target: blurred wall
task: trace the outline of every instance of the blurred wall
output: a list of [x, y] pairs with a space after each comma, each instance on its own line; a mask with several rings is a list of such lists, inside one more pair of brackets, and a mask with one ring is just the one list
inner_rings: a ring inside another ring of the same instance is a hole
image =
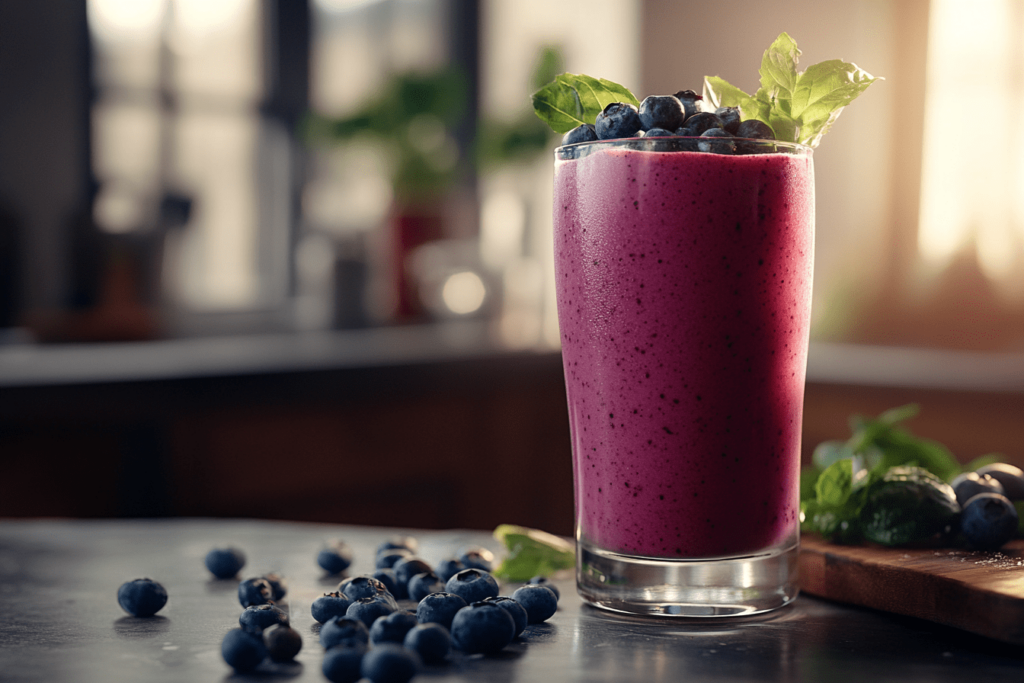
[[66, 303], [70, 262], [69, 234], [74, 216], [87, 205], [89, 169], [88, 92], [88, 56], [85, 0], [33, 0], [32, 2], [0, 2], [0, 206], [5, 205], [18, 221], [20, 262], [35, 265], [21, 273], [19, 291], [21, 308], [55, 308]]

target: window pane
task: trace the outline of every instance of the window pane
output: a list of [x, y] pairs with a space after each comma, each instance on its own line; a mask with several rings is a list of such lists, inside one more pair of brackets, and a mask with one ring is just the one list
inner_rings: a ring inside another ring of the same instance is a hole
[[262, 95], [260, 22], [259, 9], [256, 0], [174, 0], [169, 44], [174, 54], [173, 80], [172, 85], [182, 93], [245, 102], [254, 102]]

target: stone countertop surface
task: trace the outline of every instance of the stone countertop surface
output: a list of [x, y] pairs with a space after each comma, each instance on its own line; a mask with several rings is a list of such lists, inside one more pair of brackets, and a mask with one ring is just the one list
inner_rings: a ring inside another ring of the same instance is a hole
[[[251, 520], [153, 519], [145, 520], [0, 520], [0, 681], [11, 682], [326, 681], [321, 672], [323, 653], [309, 608], [314, 598], [335, 588], [340, 578], [325, 576], [314, 560], [323, 542], [343, 538], [356, 553], [351, 576], [372, 571], [375, 546], [397, 532], [413, 533], [421, 542], [420, 555], [432, 564], [469, 545], [483, 545], [500, 554], [500, 547], [486, 531], [423, 531]], [[452, 654], [445, 665], [427, 667], [413, 680], [494, 682], [595, 681], [1024, 681], [1024, 650], [929, 623], [801, 596], [793, 605], [770, 615], [732, 620], [677, 620], [619, 617], [581, 604], [569, 573], [556, 579], [562, 595], [558, 612], [545, 624], [530, 626], [517, 641], [495, 656]], [[215, 580], [202, 562], [209, 548], [231, 544], [243, 549], [249, 559], [241, 578], [277, 571], [287, 576], [289, 592], [283, 603], [304, 642], [294, 664], [266, 665], [251, 675], [234, 674], [219, 655], [222, 635], [236, 626], [240, 611], [235, 580]], [[128, 616], [118, 605], [115, 595], [121, 582], [140, 577], [154, 578], [166, 587], [170, 600], [157, 616], [144, 619]], [[510, 594], [516, 585], [503, 585], [503, 594]]]

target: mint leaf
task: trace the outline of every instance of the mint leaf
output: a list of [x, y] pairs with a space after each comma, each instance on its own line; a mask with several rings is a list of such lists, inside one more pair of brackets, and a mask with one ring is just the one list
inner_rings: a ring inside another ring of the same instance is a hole
[[822, 137], [829, 130], [844, 108], [849, 104], [877, 79], [855, 65], [838, 60], [830, 60], [812, 66], [799, 75], [789, 108], [790, 115], [801, 122], [799, 141], [815, 148]]
[[788, 34], [783, 32], [769, 47], [764, 53], [760, 70], [761, 78], [761, 88], [758, 92], [759, 99], [772, 103], [781, 101], [780, 106], [787, 107], [788, 115], [788, 104], [793, 98], [799, 76], [797, 69], [798, 60], [801, 53], [796, 44]]
[[563, 73], [533, 94], [532, 100], [535, 113], [551, 127], [555, 132], [563, 134], [580, 125], [595, 123], [596, 117], [608, 104], [615, 102], [624, 102], [638, 106], [639, 102], [631, 92], [623, 86], [608, 80], [595, 78], [585, 75]]
[[768, 119], [769, 107], [768, 102], [763, 102], [747, 94], [742, 90], [717, 76], [706, 76], [704, 80], [703, 95], [704, 101], [716, 109], [720, 107], [738, 107], [747, 119], [756, 118], [766, 123]]
[[836, 507], [841, 507], [846, 504], [853, 489], [853, 474], [852, 459], [844, 459], [836, 462], [823, 471], [817, 480], [815, 487], [818, 505]]
[[494, 575], [511, 581], [526, 581], [535, 576], [547, 576], [558, 570], [572, 568], [575, 564], [575, 549], [573, 544], [557, 536], [538, 530], [512, 525], [501, 525], [493, 531], [493, 536], [508, 547], [509, 553], [498, 568], [493, 573]]

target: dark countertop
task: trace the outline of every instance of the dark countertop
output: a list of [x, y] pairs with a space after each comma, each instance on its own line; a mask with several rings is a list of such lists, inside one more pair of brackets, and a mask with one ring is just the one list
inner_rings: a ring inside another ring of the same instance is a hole
[[[336, 585], [339, 579], [323, 577], [314, 560], [322, 541], [341, 537], [353, 546], [356, 557], [351, 574], [371, 570], [374, 547], [395, 530], [248, 520], [171, 519], [102, 521], [33, 520], [0, 522], [0, 681], [20, 681], [326, 681], [319, 670], [323, 655], [308, 608], [314, 598]], [[774, 615], [733, 621], [676, 621], [616, 617], [582, 605], [568, 575], [558, 580], [562, 595], [559, 611], [547, 624], [528, 627], [522, 638], [494, 657], [453, 655], [446, 666], [428, 668], [417, 680], [518, 682], [557, 681], [957, 681], [1024, 681], [1024, 651], [1013, 647], [921, 621], [838, 605], [805, 596]], [[289, 579], [287, 606], [305, 644], [295, 664], [247, 676], [233, 675], [218, 653], [222, 635], [237, 624], [236, 582], [212, 580], [201, 561], [211, 547], [230, 543], [246, 550], [249, 560], [244, 577], [279, 570]], [[140, 620], [126, 615], [117, 605], [116, 592], [120, 583], [143, 575], [159, 580], [169, 592], [169, 604], [155, 617]], [[472, 531], [421, 531], [421, 556], [433, 563], [460, 546], [479, 544], [500, 550], [488, 533]]]

